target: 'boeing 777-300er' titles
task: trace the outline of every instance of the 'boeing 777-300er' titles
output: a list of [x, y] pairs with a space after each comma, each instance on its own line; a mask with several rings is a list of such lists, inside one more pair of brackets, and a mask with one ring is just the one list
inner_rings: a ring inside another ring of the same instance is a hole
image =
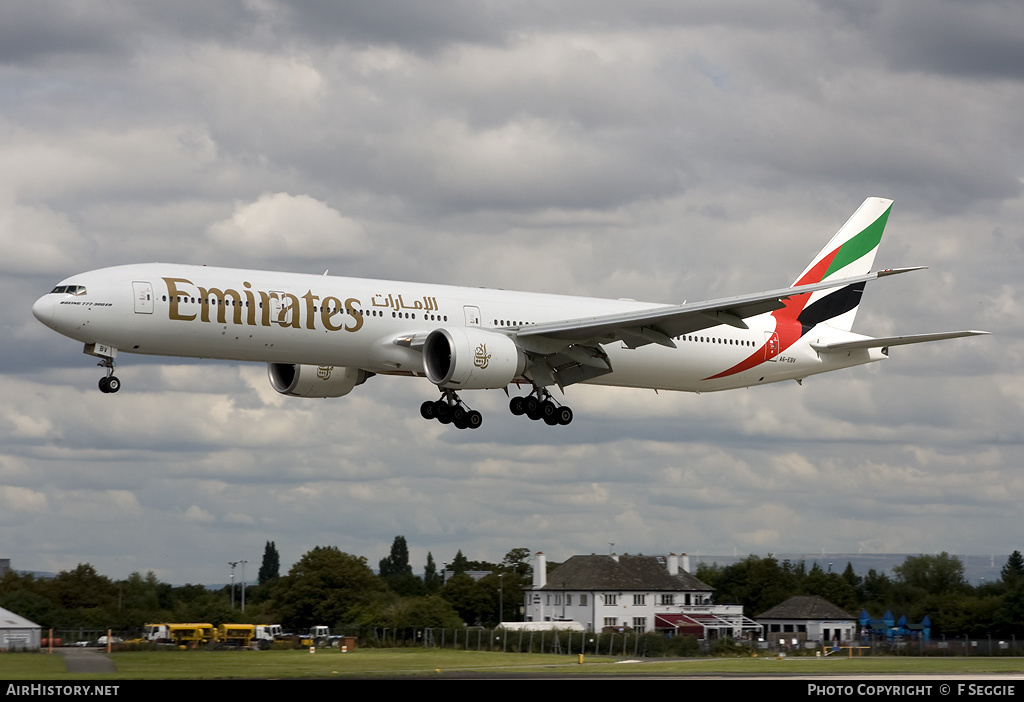
[[572, 421], [572, 409], [556, 401], [548, 388], [580, 383], [697, 392], [727, 390], [805, 377], [887, 358], [889, 347], [986, 333], [962, 331], [873, 338], [850, 331], [867, 281], [917, 269], [907, 268], [870, 272], [892, 202], [869, 197], [788, 288], [708, 301], [673, 305], [415, 283], [159, 263], [117, 266], [71, 276], [35, 302], [32, 313], [47, 326], [85, 344], [84, 353], [99, 357], [107, 372], [98, 385], [107, 394], [121, 388], [113, 369], [118, 352], [268, 363], [269, 381], [279, 393], [303, 397], [341, 397], [377, 373], [426, 378], [441, 391], [441, 398], [421, 403], [421, 416], [464, 428], [477, 428], [483, 419], [458, 396], [460, 391], [528, 386], [533, 391], [510, 399], [511, 412], [556, 425]]

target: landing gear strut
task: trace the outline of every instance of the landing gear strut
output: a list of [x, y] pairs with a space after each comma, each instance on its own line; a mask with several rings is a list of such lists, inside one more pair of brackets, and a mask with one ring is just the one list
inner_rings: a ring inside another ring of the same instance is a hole
[[547, 390], [543, 388], [536, 388], [526, 397], [513, 397], [508, 405], [513, 415], [525, 415], [532, 420], [542, 420], [550, 426], [561, 425], [567, 425], [573, 420], [573, 411], [567, 406], [558, 404]]
[[105, 358], [97, 365], [106, 368], [106, 375], [100, 379], [98, 385], [101, 392], [106, 393], [117, 393], [121, 386], [121, 382], [114, 374], [114, 360], [111, 358]]
[[482, 417], [481, 413], [468, 407], [454, 391], [444, 390], [441, 398], [435, 402], [425, 401], [420, 408], [421, 417], [428, 420], [436, 419], [443, 424], [453, 424], [460, 429], [477, 429], [482, 423]]

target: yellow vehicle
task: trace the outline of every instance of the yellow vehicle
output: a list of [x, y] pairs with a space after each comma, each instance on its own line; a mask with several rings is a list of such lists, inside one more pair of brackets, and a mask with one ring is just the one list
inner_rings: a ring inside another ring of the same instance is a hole
[[165, 624], [146, 624], [144, 637], [149, 641], [156, 643], [169, 643], [182, 646], [193, 647], [207, 644], [215, 640], [215, 630], [212, 624], [206, 623], [167, 623]]
[[218, 647], [236, 647], [247, 648], [251, 646], [255, 643], [256, 630], [256, 625], [250, 624], [229, 624], [225, 623], [218, 626], [216, 630], [216, 643]]
[[178, 645], [193, 648], [198, 646], [205, 645], [215, 640], [215, 630], [212, 624], [206, 623], [173, 623], [168, 625], [171, 641]]

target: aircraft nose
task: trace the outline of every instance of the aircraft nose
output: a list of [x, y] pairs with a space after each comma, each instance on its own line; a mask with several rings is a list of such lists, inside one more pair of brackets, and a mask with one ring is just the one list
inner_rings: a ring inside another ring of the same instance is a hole
[[39, 321], [48, 326], [52, 323], [54, 308], [54, 301], [52, 295], [44, 295], [37, 300], [33, 305], [32, 310], [33, 314]]

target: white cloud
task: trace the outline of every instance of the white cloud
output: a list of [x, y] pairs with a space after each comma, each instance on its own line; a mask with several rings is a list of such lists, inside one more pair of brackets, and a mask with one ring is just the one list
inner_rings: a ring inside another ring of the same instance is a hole
[[88, 248], [88, 242], [82, 238], [77, 228], [66, 214], [55, 211], [45, 204], [29, 205], [18, 202], [11, 193], [0, 188], [0, 245], [5, 253], [0, 262], [0, 271], [8, 275], [20, 275], [44, 273], [53, 276], [62, 276], [81, 260]]
[[215, 521], [214, 516], [206, 510], [196, 505], [191, 505], [184, 513], [184, 517], [186, 521], [202, 523], [211, 523]]
[[0, 514], [7, 515], [3, 522], [9, 523], [13, 520], [22, 520], [29, 515], [36, 516], [48, 513], [48, 500], [45, 493], [23, 487], [0, 485], [0, 505], [4, 506], [0, 510]]
[[357, 222], [344, 216], [324, 203], [306, 195], [295, 196], [285, 193], [263, 194], [257, 201], [249, 203], [237, 202], [232, 217], [209, 226], [208, 231], [210, 239], [225, 259], [234, 256], [249, 260], [273, 260], [301, 258], [332, 260], [336, 258], [358, 256], [366, 252], [367, 242], [363, 227]]

